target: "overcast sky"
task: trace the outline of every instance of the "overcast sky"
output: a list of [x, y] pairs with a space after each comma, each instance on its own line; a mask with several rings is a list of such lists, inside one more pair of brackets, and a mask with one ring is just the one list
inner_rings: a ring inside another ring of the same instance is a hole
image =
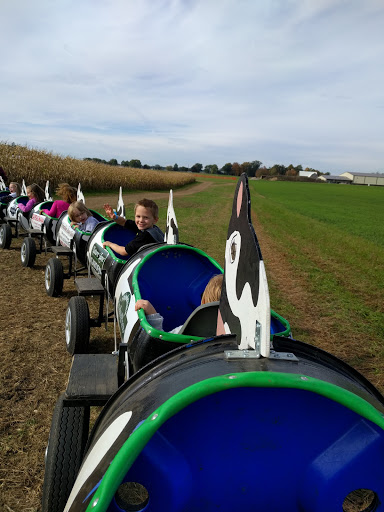
[[79, 158], [90, 157], [123, 160], [138, 159], [147, 164], [190, 166], [197, 162], [207, 165], [259, 160], [269, 167], [276, 163], [308, 166], [334, 175], [347, 170], [384, 173], [384, 0], [2, 0], [1, 5], [0, 140], [29, 146]]

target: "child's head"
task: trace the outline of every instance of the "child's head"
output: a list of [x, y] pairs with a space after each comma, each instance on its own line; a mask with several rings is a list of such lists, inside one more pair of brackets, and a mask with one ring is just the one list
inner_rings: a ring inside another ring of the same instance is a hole
[[220, 299], [222, 287], [223, 279], [223, 274], [219, 274], [212, 277], [206, 286], [202, 296], [201, 303], [206, 304], [212, 302], [219, 301]]
[[75, 222], [80, 224], [86, 221], [88, 217], [92, 216], [92, 214], [85, 205], [82, 201], [75, 201], [69, 206], [68, 211], [68, 215], [71, 221]]
[[140, 230], [151, 229], [158, 220], [158, 208], [157, 204], [153, 201], [148, 199], [141, 199], [135, 206], [135, 222], [137, 226]]
[[28, 197], [31, 199], [31, 198], [35, 198], [38, 203], [43, 202], [44, 200], [45, 194], [43, 190], [40, 186], [35, 183], [34, 183], [26, 187]]
[[9, 185], [9, 189], [11, 193], [16, 193], [17, 196], [20, 196], [21, 194], [21, 187], [19, 183], [15, 182], [11, 182]]
[[65, 201], [70, 204], [76, 201], [77, 195], [77, 190], [73, 187], [71, 186], [67, 183], [62, 183], [60, 184], [59, 184], [56, 190], [56, 194], [61, 197]]

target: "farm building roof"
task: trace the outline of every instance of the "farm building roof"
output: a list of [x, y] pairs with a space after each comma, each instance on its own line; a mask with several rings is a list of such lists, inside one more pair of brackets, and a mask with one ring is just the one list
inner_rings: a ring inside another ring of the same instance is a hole
[[349, 182], [352, 181], [351, 179], [345, 176], [335, 175], [328, 175], [324, 177], [328, 180], [347, 181]]
[[384, 177], [384, 174], [382, 173], [366, 173], [356, 172], [348, 171], [348, 173], [354, 176], [358, 176], [373, 177]]

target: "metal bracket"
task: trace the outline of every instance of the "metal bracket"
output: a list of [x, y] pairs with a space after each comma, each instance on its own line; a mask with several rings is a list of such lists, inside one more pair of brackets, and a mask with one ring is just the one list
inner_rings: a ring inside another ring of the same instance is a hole
[[258, 351], [254, 350], [232, 350], [230, 351], [224, 351], [225, 357], [227, 359], [258, 359], [260, 358], [260, 354]]
[[[260, 355], [258, 351], [254, 350], [233, 350], [229, 351], [224, 351], [225, 357], [227, 359], [259, 359]], [[276, 352], [272, 350], [270, 352], [269, 359], [279, 360], [298, 361], [300, 360], [292, 353], [284, 352]]]
[[257, 357], [260, 357], [261, 345], [261, 324], [257, 321], [256, 320], [255, 339], [254, 337], [255, 343], [255, 351], [256, 351], [258, 355]]
[[299, 360], [293, 353], [283, 352], [277, 352], [273, 350], [270, 350], [270, 353], [269, 358], [272, 359], [278, 360], [282, 360], [299, 361]]

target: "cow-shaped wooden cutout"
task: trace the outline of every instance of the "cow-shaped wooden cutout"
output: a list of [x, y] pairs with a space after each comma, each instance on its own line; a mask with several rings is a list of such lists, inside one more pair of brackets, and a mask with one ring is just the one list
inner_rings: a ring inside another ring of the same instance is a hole
[[81, 184], [79, 182], [77, 192], [77, 201], [82, 201], [85, 205], [85, 198], [81, 188]]
[[255, 356], [260, 356], [268, 357], [270, 349], [270, 304], [267, 280], [264, 264], [258, 241], [251, 221], [250, 198], [247, 175], [243, 174], [240, 178], [236, 188], [225, 251], [225, 267], [223, 285], [219, 308], [217, 328], [217, 334], [236, 334], [239, 350], [255, 349]]
[[27, 191], [25, 181], [23, 178], [22, 182], [21, 195], [25, 196], [27, 195]]
[[122, 187], [120, 187], [119, 192], [119, 196], [116, 211], [117, 216], [119, 216], [125, 218], [126, 218], [124, 201], [123, 200], [122, 191]]
[[51, 201], [53, 200], [52, 197], [50, 190], [50, 188], [49, 181], [46, 182], [45, 191], [45, 201]]
[[0, 175], [0, 191], [6, 191], [7, 189], [7, 188], [4, 181], [2, 177]]
[[166, 229], [164, 237], [164, 242], [171, 245], [179, 243], [179, 233], [178, 226], [174, 209], [173, 204], [173, 192], [171, 189], [170, 192], [167, 213], [167, 222]]

